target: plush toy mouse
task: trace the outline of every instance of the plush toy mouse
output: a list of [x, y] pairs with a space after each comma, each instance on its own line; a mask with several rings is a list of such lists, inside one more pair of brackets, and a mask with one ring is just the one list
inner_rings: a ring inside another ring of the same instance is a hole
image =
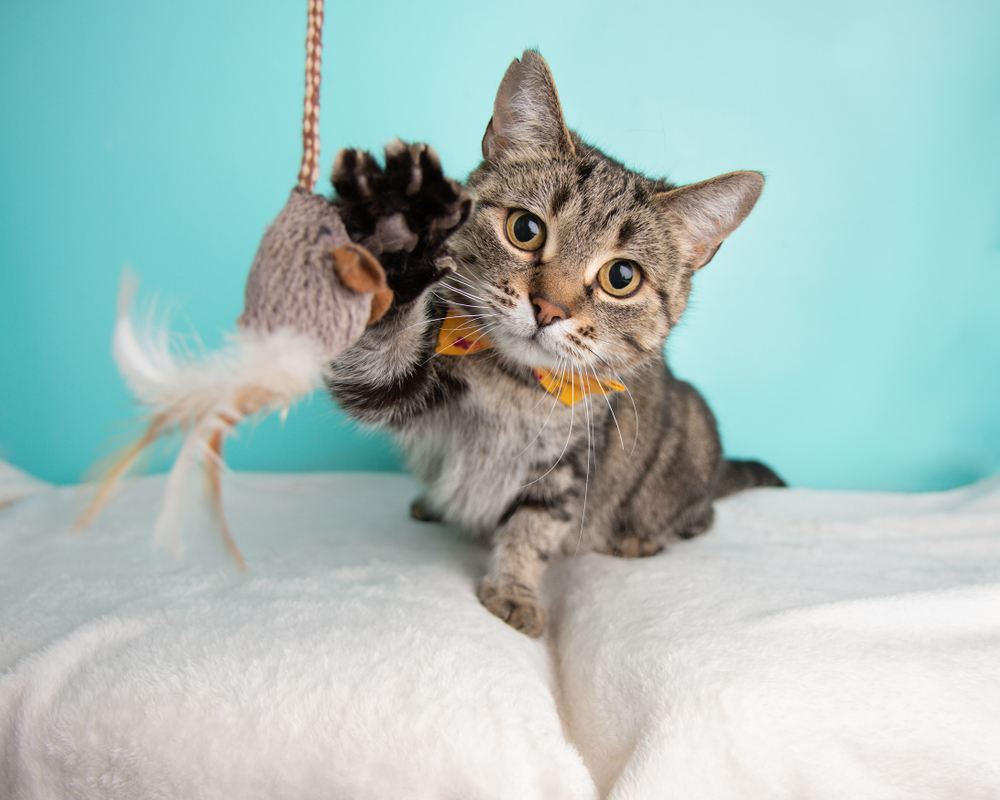
[[[167, 480], [163, 505], [155, 526], [157, 540], [179, 551], [179, 513], [187, 496], [185, 487], [195, 464], [204, 465], [211, 505], [227, 548], [241, 568], [245, 563], [227, 526], [221, 500], [222, 447], [226, 436], [243, 418], [263, 412], [286, 412], [294, 401], [321, 386], [329, 363], [390, 309], [396, 295], [401, 302], [412, 299], [414, 281], [431, 282], [435, 253], [449, 234], [467, 217], [472, 203], [462, 186], [444, 176], [437, 157], [427, 145], [407, 145], [397, 140], [386, 147], [386, 171], [374, 170], [372, 184], [337, 187], [340, 191], [365, 197], [345, 197], [346, 204], [313, 193], [319, 153], [318, 126], [322, 0], [310, 0], [302, 163], [298, 185], [263, 237], [247, 279], [244, 310], [225, 349], [193, 359], [182, 357], [170, 346], [169, 331], [151, 329], [139, 336], [130, 315], [133, 281], [123, 281], [113, 347], [116, 363], [138, 400], [149, 410], [146, 432], [116, 458], [79, 522], [84, 525], [95, 519], [116, 485], [147, 447], [168, 433], [180, 431], [184, 439]], [[350, 234], [341, 213], [356, 215], [372, 208], [379, 210], [377, 223], [369, 227], [363, 219], [349, 219]], [[356, 156], [356, 151], [344, 151], [338, 163]], [[378, 255], [389, 265], [388, 280]]]

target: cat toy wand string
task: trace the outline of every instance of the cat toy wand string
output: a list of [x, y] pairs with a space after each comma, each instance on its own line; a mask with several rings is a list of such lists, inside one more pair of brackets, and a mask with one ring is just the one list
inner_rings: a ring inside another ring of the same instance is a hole
[[320, 145], [319, 118], [322, 46], [322, 33], [324, 18], [324, 0], [309, 0], [306, 49], [305, 92], [302, 129], [303, 149], [301, 164], [298, 179], [298, 186], [305, 191], [312, 192], [318, 177]]

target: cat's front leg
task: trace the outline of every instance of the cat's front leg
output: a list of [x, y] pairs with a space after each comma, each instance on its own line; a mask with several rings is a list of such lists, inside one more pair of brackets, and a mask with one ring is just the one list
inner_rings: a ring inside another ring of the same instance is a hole
[[488, 610], [514, 628], [532, 637], [539, 637], [544, 630], [545, 618], [540, 599], [541, 582], [550, 559], [560, 552], [564, 541], [580, 528], [577, 490], [572, 486], [554, 491], [551, 486], [534, 486], [532, 491], [523, 492], [515, 499], [493, 537], [493, 550], [487, 575], [482, 579], [479, 589], [479, 599]]
[[368, 328], [359, 341], [332, 364], [328, 387], [344, 409], [365, 423], [398, 429], [403, 428], [424, 412], [461, 394], [462, 388], [433, 357], [438, 314], [428, 298], [429, 288], [447, 272], [436, 261], [449, 235], [467, 218], [473, 203], [468, 191], [445, 175], [433, 149], [423, 144], [406, 144], [397, 140], [386, 147], [384, 169], [369, 152], [350, 149], [338, 153], [332, 178], [337, 194], [336, 204], [350, 236], [378, 257], [395, 296], [386, 316]]

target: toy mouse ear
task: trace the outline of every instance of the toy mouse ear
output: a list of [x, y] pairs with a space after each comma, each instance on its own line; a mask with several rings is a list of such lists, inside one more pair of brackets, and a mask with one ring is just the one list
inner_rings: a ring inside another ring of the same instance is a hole
[[372, 302], [368, 324], [374, 323], [384, 315], [392, 303], [393, 293], [388, 287], [383, 267], [375, 257], [365, 248], [357, 244], [351, 243], [333, 249], [332, 256], [334, 269], [343, 284], [348, 288], [359, 293], [372, 293]]
[[716, 253], [724, 240], [741, 224], [757, 202], [764, 185], [764, 176], [757, 172], [742, 171], [725, 174], [708, 180], [660, 193], [655, 198], [680, 249], [682, 258], [690, 269], [696, 270], [706, 265]]
[[500, 84], [494, 103], [493, 115], [488, 125], [482, 141], [483, 157], [488, 160], [494, 160], [503, 155], [526, 157], [557, 154], [572, 155], [575, 150], [571, 136], [565, 124], [555, 84], [547, 63], [537, 51], [527, 49], [520, 59], [515, 59], [508, 68]]

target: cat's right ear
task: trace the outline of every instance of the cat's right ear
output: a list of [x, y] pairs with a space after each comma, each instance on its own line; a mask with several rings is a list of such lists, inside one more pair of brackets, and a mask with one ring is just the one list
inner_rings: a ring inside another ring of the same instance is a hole
[[521, 58], [513, 61], [502, 79], [494, 103], [493, 114], [482, 140], [483, 157], [490, 162], [502, 157], [572, 156], [575, 150], [572, 139], [564, 121], [553, 77], [545, 60], [536, 50], [526, 50]]
[[738, 171], [657, 194], [653, 197], [674, 232], [682, 261], [692, 270], [700, 269], [712, 259], [724, 240], [738, 227], [750, 212], [759, 198], [764, 186], [764, 175], [751, 171]]

